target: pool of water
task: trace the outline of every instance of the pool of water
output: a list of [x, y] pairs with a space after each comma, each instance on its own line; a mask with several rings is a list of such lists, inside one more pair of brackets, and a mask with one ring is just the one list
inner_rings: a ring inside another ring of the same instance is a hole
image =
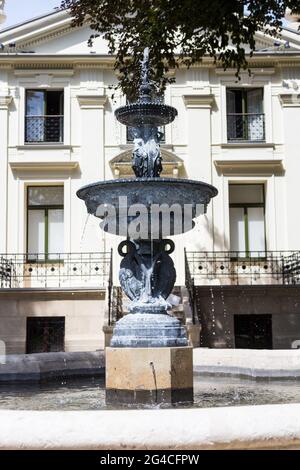
[[[130, 406], [130, 408], [192, 408], [190, 407], [201, 408], [221, 406], [234, 406], [291, 403], [300, 403], [300, 381], [253, 381], [245, 379], [212, 377], [196, 377], [194, 383], [194, 404], [160, 405], [144, 406]], [[116, 406], [106, 406], [105, 401], [104, 381], [100, 379], [81, 379], [76, 381], [49, 383], [41, 385], [0, 385], [0, 410], [89, 410], [116, 409]]]

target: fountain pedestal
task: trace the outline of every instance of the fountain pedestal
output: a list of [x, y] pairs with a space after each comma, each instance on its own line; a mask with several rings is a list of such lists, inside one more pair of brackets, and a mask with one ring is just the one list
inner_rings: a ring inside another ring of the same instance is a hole
[[106, 402], [110, 404], [122, 403], [126, 404], [147, 403], [151, 404], [162, 403], [193, 402], [193, 349], [189, 347], [136, 348], [112, 348], [110, 347], [106, 349]]

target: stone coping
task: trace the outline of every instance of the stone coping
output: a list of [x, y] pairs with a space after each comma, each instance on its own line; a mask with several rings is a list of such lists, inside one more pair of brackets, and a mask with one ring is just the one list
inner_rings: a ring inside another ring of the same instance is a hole
[[201, 375], [237, 376], [258, 379], [296, 379], [300, 379], [300, 349], [288, 350], [258, 350], [236, 349], [218, 349], [198, 348], [193, 350], [194, 373]]
[[300, 404], [281, 405], [245, 406], [223, 408], [162, 410], [82, 411], [47, 412], [31, 411], [0, 411], [0, 450], [61, 450], [65, 449], [110, 450], [163, 450], [246, 449], [300, 449]]
[[[194, 348], [193, 353], [193, 366], [194, 374], [199, 375], [229, 376], [244, 377], [254, 379], [300, 379], [300, 349], [292, 350], [250, 350]], [[99, 376], [104, 377], [105, 371], [105, 363], [104, 350], [93, 352], [51, 353], [41, 354], [0, 356], [0, 383], [29, 382], [40, 382], [56, 378], [86, 376]]]
[[0, 384], [5, 383], [36, 383], [65, 378], [70, 377], [90, 377], [99, 376], [103, 377], [105, 372], [105, 364], [104, 351], [96, 352], [83, 352], [61, 353], [29, 354], [31, 355], [14, 355], [0, 356]]

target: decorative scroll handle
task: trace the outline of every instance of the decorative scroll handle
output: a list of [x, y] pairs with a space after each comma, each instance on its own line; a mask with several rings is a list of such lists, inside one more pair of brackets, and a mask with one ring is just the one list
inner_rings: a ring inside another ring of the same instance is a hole
[[[162, 240], [154, 245], [149, 241], [141, 241], [137, 242], [125, 241], [119, 245], [119, 253], [123, 258], [119, 275], [121, 285], [125, 293], [132, 301], [155, 304], [166, 300], [172, 291], [176, 280], [176, 273], [173, 262], [169, 255], [174, 251], [174, 242], [171, 240]], [[127, 252], [123, 251], [126, 246]]]

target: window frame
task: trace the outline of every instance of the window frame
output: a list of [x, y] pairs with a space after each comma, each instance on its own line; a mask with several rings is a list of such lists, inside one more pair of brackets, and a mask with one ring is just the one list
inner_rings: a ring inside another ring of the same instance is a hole
[[[266, 258], [267, 249], [266, 226], [266, 210], [265, 187], [265, 183], [253, 183], [229, 183], [229, 196], [230, 194], [230, 186], [248, 186], [253, 185], [262, 186], [263, 203], [229, 203], [229, 222], [230, 220], [230, 208], [242, 208], [244, 211], [245, 245], [244, 257], [236, 257], [232, 256], [231, 258], [232, 260], [240, 258], [244, 260], [262, 260]], [[265, 249], [264, 247], [265, 256], [259, 257], [255, 257], [251, 256], [251, 251], [249, 248], [249, 227], [248, 212], [248, 208], [263, 208], [264, 222], [264, 241]], [[230, 252], [234, 252], [237, 250], [231, 250], [230, 246]], [[230, 195], [229, 200], [230, 202]]]
[[[266, 125], [265, 102], [265, 86], [253, 86], [249, 87], [235, 86], [229, 86], [225, 85], [225, 94], [226, 104], [225, 108], [226, 116], [226, 137], [227, 143], [236, 143], [234, 144], [243, 143], [254, 144], [262, 143], [266, 143], [266, 132], [267, 134]], [[249, 138], [249, 133], [248, 124], [246, 127], [246, 136], [241, 138], [229, 138], [229, 127], [228, 116], [248, 116], [252, 114], [248, 112], [248, 93], [256, 90], [261, 90], [262, 98], [261, 102], [262, 104], [262, 113], [253, 113], [256, 114], [261, 114], [263, 117], [262, 125], [263, 123], [263, 139], [253, 139]], [[241, 103], [242, 113], [228, 113], [228, 92], [235, 92], [239, 90], [242, 94]]]
[[[56, 205], [29, 205], [29, 189], [32, 188], [63, 188], [64, 191], [64, 185], [29, 185], [26, 189], [26, 227], [26, 257], [28, 263], [44, 263], [42, 264], [51, 263], [63, 263], [63, 259], [59, 258], [55, 259], [49, 259], [49, 255], [51, 255], [48, 250], [49, 246], [49, 219], [48, 214], [49, 210], [64, 210], [64, 204]], [[39, 253], [33, 253], [32, 255], [28, 252], [29, 250], [29, 210], [44, 210], [44, 226], [45, 234], [44, 251], [42, 254], [44, 255], [44, 259], [40, 260], [38, 256], [34, 259], [30, 259], [29, 257], [33, 255], [39, 255]]]
[[[52, 88], [41, 88], [29, 87], [25, 89], [24, 106], [24, 145], [64, 145], [65, 141], [65, 88], [56, 87]], [[53, 141], [42, 140], [40, 141], [33, 141], [27, 140], [27, 118], [31, 116], [27, 112], [27, 98], [29, 92], [42, 92], [44, 95], [44, 108], [46, 107], [47, 101], [45, 98], [49, 92], [61, 92], [62, 98], [62, 114], [54, 115], [50, 115], [46, 114], [42, 115], [37, 115], [34, 117], [56, 117], [61, 118], [61, 122], [60, 126], [61, 126], [60, 132], [61, 136], [61, 140]]]

